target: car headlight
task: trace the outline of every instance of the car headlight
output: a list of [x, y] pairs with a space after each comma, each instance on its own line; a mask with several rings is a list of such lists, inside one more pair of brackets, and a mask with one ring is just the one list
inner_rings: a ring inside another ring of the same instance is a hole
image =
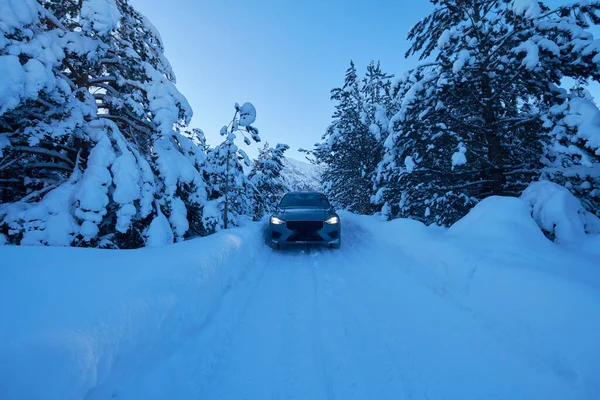
[[330, 224], [335, 224], [339, 223], [339, 218], [337, 216], [333, 216], [325, 221], [325, 223]]
[[270, 220], [271, 224], [279, 225], [285, 223], [283, 222], [286, 222], [281, 219], [274, 216], [272, 216]]

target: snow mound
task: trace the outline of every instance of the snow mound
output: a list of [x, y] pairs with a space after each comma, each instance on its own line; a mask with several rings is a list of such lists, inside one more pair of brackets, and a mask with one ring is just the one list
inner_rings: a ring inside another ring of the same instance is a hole
[[262, 246], [259, 223], [243, 228], [233, 229], [210, 236], [159, 248], [146, 248], [129, 251], [50, 247], [28, 248], [17, 246], [0, 246], [1, 273], [0, 288], [0, 399], [82, 399], [113, 376], [121, 377], [159, 357], [180, 338], [193, 334], [202, 328], [219, 304], [221, 298], [255, 263]]
[[413, 239], [418, 239], [429, 236], [435, 226], [430, 227], [426, 226], [423, 222], [412, 219], [407, 219], [401, 218], [390, 221], [386, 221], [386, 224], [390, 224], [390, 228], [393, 232], [392, 236], [400, 237], [404, 237], [409, 236]]
[[600, 219], [586, 210], [575, 196], [564, 187], [549, 181], [540, 181], [533, 183], [526, 189], [521, 197], [525, 202], [529, 204], [531, 213], [535, 221], [541, 229], [555, 236], [558, 243], [574, 243], [584, 241], [586, 233], [600, 233]]
[[159, 247], [173, 242], [174, 236], [170, 226], [167, 218], [159, 210], [159, 214], [154, 218], [149, 227], [146, 233], [146, 243], [148, 247]]
[[483, 200], [478, 204], [464, 217], [458, 221], [448, 229], [447, 234], [453, 236], [462, 236], [479, 237], [489, 239], [500, 239], [504, 241], [510, 241], [527, 243], [534, 242], [546, 241], [545, 237], [531, 217], [530, 210], [527, 203], [519, 198], [496, 196], [492, 196]]
[[[600, 234], [595, 234], [597, 235], [587, 235], [587, 236], [584, 240], [581, 246], [581, 250], [585, 252], [594, 254], [600, 256]], [[0, 237], [0, 241], [1, 243], [1, 239]]]

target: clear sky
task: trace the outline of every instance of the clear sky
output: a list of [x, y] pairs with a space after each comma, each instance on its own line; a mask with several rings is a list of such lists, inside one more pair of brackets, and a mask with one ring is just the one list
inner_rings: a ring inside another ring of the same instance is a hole
[[[333, 108], [328, 95], [332, 88], [343, 84], [344, 74], [352, 58], [362, 73], [370, 60], [381, 60], [383, 69], [389, 73], [402, 73], [415, 63], [404, 59], [404, 53], [407, 47], [406, 32], [432, 9], [427, 0], [406, 1], [350, 0], [244, 0], [130, 0], [131, 4], [148, 17], [161, 33], [169, 59], [177, 76], [179, 89], [188, 99], [194, 111], [192, 126], [202, 128], [212, 146], [220, 140], [218, 131], [232, 119], [234, 103], [252, 102], [257, 109], [256, 127], [260, 129], [262, 140], [274, 145], [283, 141], [291, 146], [290, 157], [303, 158], [296, 151], [299, 147], [310, 148], [319, 139], [329, 123]], [[256, 143], [249, 147], [240, 144], [251, 156], [256, 154]]]
[[[131, 4], [148, 17], [161, 33], [168, 57], [178, 78], [178, 88], [188, 99], [194, 111], [192, 126], [203, 129], [211, 145], [219, 144], [219, 129], [232, 119], [234, 103], [252, 102], [256, 107], [258, 116], [255, 126], [260, 129], [262, 140], [273, 145], [281, 141], [292, 146], [288, 156], [303, 159], [297, 148], [310, 148], [318, 141], [330, 122], [333, 106], [329, 99], [331, 89], [343, 84], [344, 74], [352, 58], [361, 74], [371, 60], [380, 60], [384, 71], [399, 75], [415, 65], [416, 60], [403, 58], [408, 45], [406, 35], [410, 28], [433, 9], [428, 0], [243, 0], [130, 0]], [[245, 146], [240, 140], [240, 144], [252, 157], [257, 154], [257, 145]], [[556, 6], [569, 0], [547, 0], [546, 4]], [[600, 88], [596, 84], [592, 92], [598, 99]], [[598, 37], [598, 28], [593, 31]]]

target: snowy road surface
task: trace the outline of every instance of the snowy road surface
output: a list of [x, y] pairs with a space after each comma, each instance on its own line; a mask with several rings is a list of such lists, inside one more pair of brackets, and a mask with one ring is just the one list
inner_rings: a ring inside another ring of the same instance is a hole
[[[586, 317], [600, 309], [597, 289], [575, 276], [566, 277], [558, 265], [567, 254], [552, 247], [557, 265], [552, 272], [540, 272], [527, 252], [474, 250], [451, 242], [442, 231], [427, 231], [411, 222], [384, 226], [372, 218], [345, 215], [344, 242], [342, 250], [303, 248], [274, 251], [263, 246], [235, 261], [246, 264], [224, 288], [208, 310], [198, 304], [198, 312], [206, 317], [193, 319], [194, 305], [175, 306], [160, 319], [164, 327], [151, 339], [141, 340], [135, 351], [119, 353], [112, 345], [110, 361], [103, 359], [82, 393], [62, 386], [43, 398], [124, 399], [560, 399], [596, 398], [600, 397], [598, 319]], [[0, 375], [0, 384], [5, 385], [3, 399], [18, 398], [20, 387]], [[190, 259], [191, 252], [185, 250], [179, 256]], [[581, 259], [582, 270], [592, 266]], [[192, 294], [181, 301], [194, 301]], [[434, 259], [438, 266], [426, 265]]]

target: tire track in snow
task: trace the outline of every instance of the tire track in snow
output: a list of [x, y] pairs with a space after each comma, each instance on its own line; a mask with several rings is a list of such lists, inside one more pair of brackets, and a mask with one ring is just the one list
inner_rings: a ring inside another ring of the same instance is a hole
[[[208, 383], [213, 381], [223, 367], [227, 365], [231, 362], [231, 347], [249, 311], [250, 307], [263, 284], [263, 281], [268, 273], [269, 262], [259, 261], [256, 265], [260, 266], [260, 273], [253, 283], [250, 289], [246, 288], [240, 288], [242, 300], [236, 298], [232, 295], [228, 307], [223, 307], [220, 311], [222, 320], [226, 318], [226, 322], [220, 321], [213, 327], [214, 331], [210, 339], [204, 338], [194, 345], [201, 348], [209, 349], [202, 360], [199, 356], [198, 366], [194, 373], [195, 379], [201, 378], [199, 383]], [[196, 390], [197, 394], [202, 394], [205, 386], [201, 384]], [[217, 329], [222, 326], [226, 327], [225, 331]]]
[[[243, 285], [238, 285], [227, 293], [209, 326], [173, 354], [166, 365], [157, 365], [145, 376], [130, 383], [123, 398], [290, 399], [362, 399], [405, 398], [409, 399], [446, 398], [567, 398], [563, 386], [549, 381], [544, 372], [532, 371], [517, 357], [508, 353], [463, 310], [459, 309], [411, 275], [410, 270], [422, 267], [399, 249], [396, 259], [389, 259], [392, 252], [356, 219], [348, 217], [344, 226], [344, 244], [340, 250], [318, 249], [303, 250], [263, 251], [257, 259], [257, 269], [249, 273]], [[404, 262], [408, 269], [397, 266]]]
[[[251, 299], [249, 306], [250, 312], [244, 315], [239, 325], [232, 334], [230, 344], [226, 346], [233, 357], [221, 365], [209, 379], [205, 389], [199, 393], [202, 398], [236, 399], [241, 398], [292, 398], [296, 395], [300, 398], [311, 398], [310, 392], [319, 391], [319, 382], [307, 381], [312, 375], [305, 372], [312, 369], [312, 356], [303, 346], [306, 342], [305, 320], [306, 316], [303, 305], [307, 300], [304, 290], [306, 276], [300, 267], [305, 254], [282, 254], [274, 252], [264, 261], [267, 265], [257, 296]], [[282, 257], [289, 261], [282, 266]]]
[[[173, 397], [168, 390], [165, 390], [165, 375], [170, 377], [171, 384], [178, 382], [179, 390], [186, 391], [185, 398], [189, 397], [198, 390], [198, 385], [185, 384], [199, 376], [210, 376], [213, 370], [218, 368], [227, 358], [227, 352], [226, 347], [247, 310], [261, 283], [268, 263], [260, 261], [254, 264], [260, 268], [254, 269], [249, 265], [234, 286], [230, 283], [212, 308], [202, 325], [194, 329], [194, 333], [184, 336], [185, 340], [181, 340], [168, 348], [169, 353], [157, 358], [143, 370], [135, 371], [136, 376], [130, 377], [126, 375], [96, 389], [89, 396], [90, 400], [107, 398], [109, 392], [112, 398], [124, 398], [139, 397], [141, 391], [144, 399], [161, 399]], [[223, 322], [223, 311], [227, 311], [227, 320]], [[253, 261], [262, 259], [258, 257]], [[245, 285], [241, 283], [251, 283]]]
[[[304, 274], [301, 263], [297, 262], [302, 255], [296, 256], [289, 272], [293, 278], [292, 283], [288, 288], [290, 294], [286, 306], [284, 320], [284, 338], [279, 355], [279, 360], [282, 366], [285, 383], [283, 388], [282, 398], [293, 399], [314, 398], [306, 391], [309, 387], [302, 385], [299, 375], [301, 370], [306, 368], [307, 358], [311, 355], [306, 353], [308, 351], [300, 346], [300, 342], [307, 334], [306, 329], [299, 333], [298, 331], [303, 328], [302, 323], [299, 319], [300, 308], [298, 302], [298, 297], [302, 293], [297, 293], [299, 286], [299, 280], [304, 279]], [[311, 297], [304, 295], [304, 301], [309, 302]]]
[[[343, 329], [346, 345], [348, 362], [359, 369], [353, 373], [360, 378], [358, 383], [354, 383], [353, 391], [360, 383], [362, 394], [350, 398], [402, 398], [406, 396], [401, 383], [403, 376], [394, 364], [393, 354], [381, 339], [385, 335], [377, 328], [382, 322], [373, 319], [373, 310], [365, 306], [368, 302], [368, 297], [363, 296], [362, 288], [367, 287], [374, 288], [368, 284], [369, 279], [364, 273], [371, 274], [373, 270], [373, 258], [366, 249], [370, 248], [369, 234], [359, 224], [351, 224], [345, 237], [350, 238], [342, 253], [334, 253], [334, 262], [326, 277], [335, 309], [331, 314], [339, 315], [339, 324]], [[352, 265], [347, 264], [347, 260], [352, 260]]]

